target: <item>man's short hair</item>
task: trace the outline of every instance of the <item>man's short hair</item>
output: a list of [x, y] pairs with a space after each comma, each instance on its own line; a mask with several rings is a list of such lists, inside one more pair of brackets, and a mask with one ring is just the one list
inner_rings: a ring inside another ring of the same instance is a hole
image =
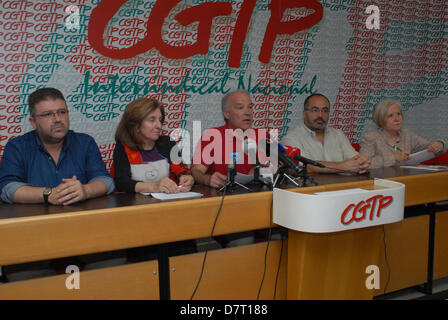
[[33, 116], [34, 114], [34, 109], [36, 104], [42, 101], [49, 100], [53, 100], [60, 99], [66, 102], [66, 101], [62, 93], [62, 92], [57, 89], [53, 88], [42, 88], [37, 90], [30, 94], [28, 101], [29, 109], [31, 115]]
[[221, 104], [222, 111], [227, 110], [228, 110], [228, 100], [231, 95], [238, 92], [244, 93], [248, 95], [250, 98], [250, 93], [246, 90], [240, 89], [235, 90], [231, 91], [224, 95], [222, 99]]
[[[228, 100], [231, 95], [238, 92], [244, 93], [248, 95], [250, 98], [250, 94], [247, 90], [241, 89], [238, 89], [231, 91], [224, 95], [221, 101], [221, 108], [223, 113], [225, 109], [227, 111], [229, 110], [228, 105]], [[224, 121], [227, 122], [227, 120], [224, 116]]]
[[303, 107], [304, 107], [304, 109], [308, 107], [309, 105], [309, 100], [313, 97], [318, 96], [326, 99], [327, 100], [329, 105], [331, 105], [329, 99], [324, 95], [319, 93], [316, 93], [312, 94], [305, 99]]
[[384, 125], [389, 107], [395, 104], [398, 106], [403, 117], [402, 107], [399, 101], [393, 99], [387, 98], [386, 98], [377, 103], [374, 107], [372, 114], [372, 119], [377, 126], [381, 128]]

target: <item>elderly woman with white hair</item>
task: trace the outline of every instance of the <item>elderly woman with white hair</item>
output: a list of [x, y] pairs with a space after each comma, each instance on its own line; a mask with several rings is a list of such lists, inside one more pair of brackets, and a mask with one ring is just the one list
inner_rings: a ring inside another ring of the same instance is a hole
[[444, 143], [442, 140], [430, 141], [417, 135], [407, 128], [402, 128], [403, 115], [402, 108], [399, 102], [391, 99], [385, 99], [376, 104], [373, 111], [372, 116], [374, 123], [379, 127], [375, 130], [366, 132], [363, 136], [360, 145], [360, 153], [371, 159], [371, 168], [387, 167], [402, 164], [408, 160], [410, 154], [427, 149], [426, 150], [435, 154], [440, 154], [444, 149]]

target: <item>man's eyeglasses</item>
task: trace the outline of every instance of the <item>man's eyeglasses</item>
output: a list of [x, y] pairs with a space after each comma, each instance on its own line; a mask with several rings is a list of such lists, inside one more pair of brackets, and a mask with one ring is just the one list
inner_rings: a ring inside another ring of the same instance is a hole
[[51, 111], [44, 112], [40, 114], [37, 114], [34, 116], [42, 119], [50, 120], [54, 116], [58, 115], [60, 117], [65, 117], [68, 113], [69, 111], [66, 109], [59, 109], [61, 110], [53, 111], [55, 112]]
[[320, 109], [316, 107], [311, 107], [313, 108], [305, 108], [306, 111], [309, 111], [315, 114], [320, 113], [328, 114], [330, 110], [329, 108], [325, 107], [321, 109]]

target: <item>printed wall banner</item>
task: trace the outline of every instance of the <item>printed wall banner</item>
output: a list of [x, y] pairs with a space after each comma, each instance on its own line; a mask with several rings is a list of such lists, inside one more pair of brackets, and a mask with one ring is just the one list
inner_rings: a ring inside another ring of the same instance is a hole
[[50, 86], [60, 89], [67, 98], [72, 130], [91, 134], [98, 144], [107, 167], [111, 168], [115, 129], [126, 106], [135, 99], [144, 96], [158, 99], [167, 107], [163, 133], [176, 135], [185, 130], [191, 131], [193, 121], [201, 121], [202, 130], [224, 124], [220, 105], [223, 94], [235, 89], [248, 89], [255, 105], [254, 128], [277, 129], [281, 137], [303, 121], [302, 114], [303, 101], [307, 95], [318, 92], [327, 96], [331, 103], [330, 126], [342, 129], [353, 143], [358, 143], [365, 131], [374, 128], [371, 118], [372, 107], [381, 99], [388, 97], [400, 100], [404, 108], [404, 125], [427, 139], [441, 138], [448, 142], [447, 120], [448, 86], [448, 4], [445, 0], [180, 0], [55, 0], [50, 2], [35, 0], [2, 0], [0, 7], [0, 157], [8, 140], [31, 130], [27, 101], [30, 93], [39, 88]]

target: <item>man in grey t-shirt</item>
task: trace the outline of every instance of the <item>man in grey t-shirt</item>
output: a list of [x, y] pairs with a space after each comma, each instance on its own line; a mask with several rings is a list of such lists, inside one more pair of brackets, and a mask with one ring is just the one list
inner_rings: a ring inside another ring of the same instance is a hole
[[333, 128], [327, 127], [330, 109], [330, 102], [324, 95], [318, 94], [313, 94], [305, 99], [303, 114], [304, 124], [296, 128], [286, 135], [282, 140], [282, 144], [297, 147], [301, 150], [301, 155], [314, 160], [326, 166], [326, 168], [322, 168], [310, 166], [311, 170], [317, 172], [333, 172], [348, 171], [358, 173], [365, 173], [370, 167], [370, 160], [366, 157], [357, 153], [351, 145], [348, 139], [341, 130]]

